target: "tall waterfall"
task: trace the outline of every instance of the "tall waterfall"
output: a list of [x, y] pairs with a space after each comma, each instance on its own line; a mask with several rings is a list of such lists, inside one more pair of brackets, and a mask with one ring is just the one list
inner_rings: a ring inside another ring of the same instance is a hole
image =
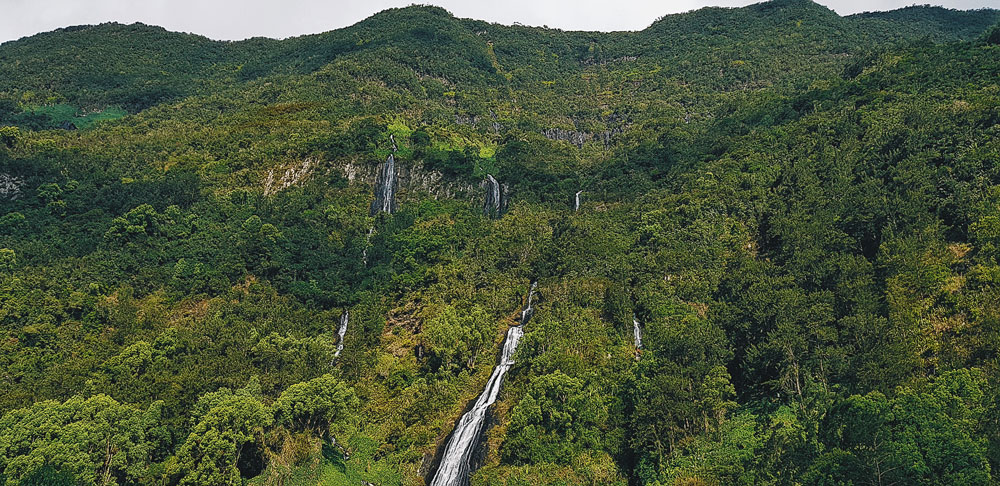
[[537, 282], [532, 282], [525, 307], [522, 309], [519, 325], [510, 327], [506, 335], [500, 359], [493, 371], [482, 394], [478, 397], [472, 408], [461, 417], [447, 443], [438, 469], [430, 484], [432, 486], [463, 486], [467, 484], [471, 470], [470, 459], [484, 429], [488, 408], [496, 401], [506, 374], [514, 363], [513, 357], [524, 330], [524, 326], [534, 313], [533, 303]]
[[378, 212], [394, 213], [397, 208], [395, 197], [398, 184], [396, 177], [396, 173], [394, 156], [390, 154], [387, 159], [380, 167], [378, 173], [374, 192], [375, 196], [370, 208], [370, 216], [375, 216]]
[[489, 173], [481, 185], [485, 190], [483, 214], [493, 218], [499, 218], [506, 210], [508, 205], [509, 191], [509, 187], [505, 184], [501, 184]]
[[334, 355], [335, 358], [339, 356], [343, 350], [344, 346], [344, 339], [347, 331], [349, 320], [349, 312], [345, 310], [343, 314], [341, 315], [339, 324], [338, 333], [339, 338], [336, 351]]
[[639, 322], [633, 313], [633, 331], [634, 343], [637, 350], [642, 348], [642, 333]]
[[579, 211], [581, 199], [582, 190], [575, 192], [574, 207], [574, 212], [575, 212]]
[[[385, 212], [391, 214], [397, 210], [397, 205], [395, 200], [395, 196], [398, 185], [394, 156], [398, 149], [394, 137], [391, 133], [389, 137], [392, 152], [384, 163], [380, 166], [377, 177], [374, 192], [374, 199], [370, 207], [370, 216], [374, 217], [378, 212]], [[362, 262], [367, 266], [367, 251], [374, 229], [374, 224], [368, 231], [364, 248], [362, 254]]]
[[492, 216], [499, 213], [501, 192], [499, 182], [490, 174], [488, 174], [482, 185], [486, 191], [484, 201], [483, 215]]

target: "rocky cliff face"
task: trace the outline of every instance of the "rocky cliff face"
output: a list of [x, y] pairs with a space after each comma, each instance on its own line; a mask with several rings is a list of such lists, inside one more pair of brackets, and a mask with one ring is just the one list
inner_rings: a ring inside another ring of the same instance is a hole
[[265, 195], [271, 195], [295, 185], [301, 185], [308, 177], [312, 172], [313, 168], [317, 165], [317, 160], [309, 158], [304, 160], [299, 163], [279, 169], [273, 169], [269, 170], [264, 183], [264, 191]]
[[[380, 163], [364, 162], [355, 160], [331, 162], [307, 159], [285, 166], [269, 170], [264, 176], [263, 187], [266, 195], [271, 195], [293, 186], [300, 186], [308, 182], [316, 174], [340, 173], [352, 183], [368, 184], [374, 186], [377, 182]], [[470, 197], [474, 194], [475, 186], [469, 183], [449, 180], [440, 172], [427, 169], [419, 162], [396, 162], [396, 172], [399, 194], [426, 192], [437, 198], [457, 198]]]
[[614, 113], [600, 120], [608, 129], [596, 132], [579, 129], [580, 121], [574, 120], [575, 129], [571, 130], [553, 127], [541, 130], [541, 133], [548, 139], [553, 140], [566, 141], [580, 148], [587, 142], [594, 140], [600, 142], [606, 148], [611, 146], [615, 138], [622, 134], [631, 122], [627, 116], [619, 113]]
[[[447, 180], [442, 173], [425, 168], [421, 163], [397, 163], [396, 168], [399, 193], [427, 192], [436, 198], [461, 198], [472, 194], [474, 188], [473, 184]], [[332, 170], [340, 171], [351, 183], [357, 182], [365, 184], [375, 185], [378, 177], [379, 164], [351, 161], [346, 163], [331, 166]]]

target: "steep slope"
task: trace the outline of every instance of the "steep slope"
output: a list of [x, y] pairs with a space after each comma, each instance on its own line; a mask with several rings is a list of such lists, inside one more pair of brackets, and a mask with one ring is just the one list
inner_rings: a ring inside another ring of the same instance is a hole
[[[223, 43], [144, 26], [109, 25], [43, 34], [0, 46], [6, 113], [58, 101], [89, 109], [126, 105], [132, 114], [66, 131], [0, 124], [0, 485], [27, 484], [428, 484], [443, 461], [479, 485], [663, 484], [993, 484], [1000, 462], [998, 341], [1000, 316], [1000, 48], [978, 38], [990, 11], [967, 13], [929, 8], [843, 17], [809, 1], [781, 0], [738, 9], [705, 9], [664, 18], [640, 32], [567, 32], [458, 19], [435, 7], [388, 10], [349, 28], [291, 39]], [[471, 409], [474, 427], [454, 443], [474, 446], [443, 459], [450, 436]], [[165, 89], [159, 97], [135, 98], [147, 88]]]

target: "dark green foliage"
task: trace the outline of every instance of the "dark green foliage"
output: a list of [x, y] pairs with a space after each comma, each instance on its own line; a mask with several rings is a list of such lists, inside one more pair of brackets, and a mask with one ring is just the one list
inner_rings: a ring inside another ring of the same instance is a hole
[[547, 463], [568, 464], [572, 458], [589, 449], [600, 449], [604, 441], [601, 432], [608, 420], [607, 405], [593, 383], [587, 384], [584, 380], [573, 378], [558, 371], [533, 378], [523, 398], [514, 406], [507, 438], [502, 455], [504, 460], [517, 464]]
[[996, 45], [1000, 45], [1000, 25], [996, 25], [989, 29], [984, 33], [982, 38], [987, 44]]
[[[994, 10], [962, 12], [924, 6], [844, 17], [807, 0], [778, 0], [736, 9], [707, 8], [661, 19], [640, 32], [569, 32], [457, 19], [436, 6], [391, 9], [345, 29], [289, 39], [221, 42], [137, 24], [72, 27], [0, 45], [0, 484], [421, 484], [455, 421], [482, 390], [495, 363], [502, 336], [519, 317], [530, 282], [538, 280], [534, 311], [495, 407], [472, 484], [745, 484], [992, 484], [1000, 461], [997, 354], [1000, 350], [1000, 54]], [[375, 174], [392, 149], [396, 142], [399, 212], [367, 216]], [[500, 219], [484, 218], [481, 182], [489, 173], [508, 188], [509, 206]], [[633, 346], [633, 315], [643, 331], [643, 348]], [[337, 332], [342, 315], [350, 316], [343, 342]]]
[[892, 483], [958, 485], [991, 485], [991, 474], [986, 455], [986, 441], [980, 437], [988, 404], [983, 393], [984, 377], [977, 369], [956, 371], [942, 375], [924, 390], [900, 389], [892, 400], [876, 391], [863, 396], [853, 395], [829, 412], [823, 434], [829, 451], [818, 458], [803, 479], [811, 484], [840, 484], [879, 481]]

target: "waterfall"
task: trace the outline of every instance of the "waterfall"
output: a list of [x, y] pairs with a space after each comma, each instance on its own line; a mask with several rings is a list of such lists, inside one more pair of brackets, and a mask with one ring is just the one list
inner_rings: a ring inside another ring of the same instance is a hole
[[484, 200], [483, 215], [490, 216], [498, 215], [500, 210], [500, 204], [501, 194], [500, 185], [496, 179], [489, 173], [481, 185], [483, 186], [486, 192]]
[[[392, 152], [378, 170], [374, 191], [374, 199], [371, 204], [369, 215], [373, 217], [380, 212], [392, 214], [397, 211], [397, 204], [395, 200], [395, 196], [398, 186], [394, 155], [397, 151], [397, 145], [392, 133], [389, 137]], [[367, 252], [374, 229], [374, 224], [368, 231], [362, 254], [362, 262], [367, 267]]]
[[521, 317], [519, 323], [522, 326], [527, 323], [527, 322], [534, 313], [533, 303], [533, 299], [536, 292], [537, 285], [537, 281], [533, 281], [531, 284], [528, 295], [526, 304], [524, 308], [521, 312]]
[[522, 310], [518, 325], [509, 328], [505, 338], [500, 359], [493, 371], [482, 394], [478, 397], [472, 408], [461, 417], [447, 443], [438, 469], [430, 484], [432, 486], [464, 486], [468, 481], [468, 477], [471, 471], [470, 459], [484, 429], [488, 408], [496, 401], [506, 374], [514, 363], [513, 357], [524, 330], [524, 326], [534, 313], [533, 303], [537, 282], [532, 282], [525, 307]]
[[575, 212], [579, 211], [581, 199], [582, 190], [575, 192], [574, 211]]
[[633, 313], [633, 331], [634, 343], [637, 350], [642, 350], [642, 333], [639, 322]]
[[470, 472], [470, 459], [484, 427], [488, 407], [496, 401], [504, 376], [514, 363], [512, 357], [523, 334], [523, 328], [519, 326], [511, 326], [507, 332], [500, 361], [493, 371], [484, 391], [475, 402], [472, 409], [462, 416], [445, 448], [439, 468], [430, 484], [434, 486], [462, 486], [467, 479]]
[[507, 210], [509, 199], [509, 186], [506, 184], [500, 184], [492, 175], [488, 174], [486, 178], [481, 184], [485, 191], [483, 215], [493, 218], [498, 218]]
[[336, 351], [334, 357], [339, 357], [344, 347], [344, 340], [348, 325], [349, 319], [349, 312], [345, 310], [343, 314], [341, 315], [339, 324], [338, 333], [339, 338]]
[[390, 154], [387, 159], [380, 167], [378, 173], [374, 192], [375, 196], [370, 208], [370, 216], [375, 216], [378, 212], [383, 212], [391, 214], [395, 212], [397, 208], [395, 197], [398, 184], [396, 177], [396, 173], [394, 156]]

